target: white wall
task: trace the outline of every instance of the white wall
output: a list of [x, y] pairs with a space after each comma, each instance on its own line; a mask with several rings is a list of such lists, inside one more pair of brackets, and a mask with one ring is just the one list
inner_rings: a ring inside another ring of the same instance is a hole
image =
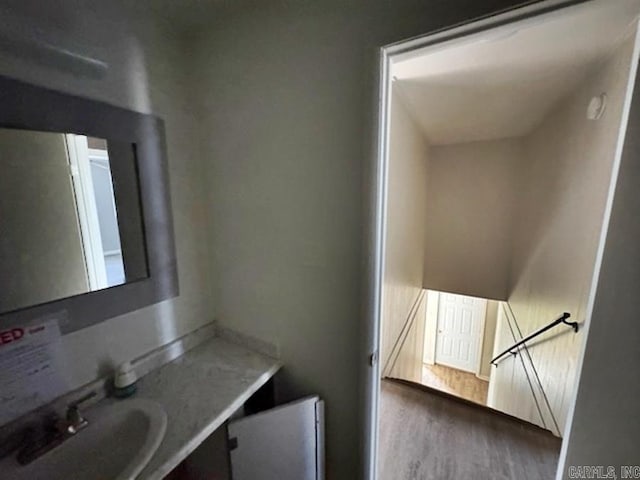
[[499, 302], [492, 300], [488, 300], [487, 306], [484, 329], [480, 368], [478, 373], [481, 378], [486, 379], [490, 378], [492, 366], [490, 362], [493, 357], [495, 337], [495, 334], [497, 326]]
[[422, 382], [423, 361], [425, 342], [425, 322], [427, 303], [427, 299], [426, 290], [420, 296], [416, 305], [411, 315], [416, 317], [402, 334], [402, 341], [398, 346], [398, 350], [392, 354], [392, 361], [383, 374], [385, 377], [407, 380], [418, 383]]
[[427, 224], [424, 284], [425, 288], [478, 297], [505, 300], [508, 293], [510, 255], [516, 200], [519, 189], [519, 173], [523, 164], [523, 155], [520, 142], [516, 139], [505, 139], [444, 146], [432, 146], [427, 191]]
[[[560, 463], [558, 479], [568, 478], [568, 467], [579, 465], [613, 465], [620, 476], [619, 465], [638, 465], [638, 446], [640, 379], [638, 372], [640, 361], [640, 324], [637, 319], [640, 308], [640, 264], [638, 254], [638, 239], [640, 232], [640, 196], [637, 191], [640, 180], [640, 95], [640, 81], [637, 76], [634, 82], [635, 89], [615, 193], [600, 272], [597, 281], [597, 291], [590, 324], [573, 417], [563, 451], [567, 457]], [[633, 72], [638, 68], [635, 62]]]
[[[541, 410], [539, 390], [534, 383], [535, 379], [527, 375], [532, 371], [524, 365], [525, 359], [522, 355], [514, 356], [508, 355], [507, 357], [499, 361], [497, 367], [492, 367], [487, 398], [487, 406], [509, 414], [539, 426], [553, 431], [558, 434], [553, 427], [553, 422], [548, 419], [545, 411]], [[497, 313], [496, 331], [493, 356], [497, 355], [513, 345], [517, 338], [514, 327], [507, 317], [507, 311], [500, 306]]]
[[[527, 168], [522, 171], [525, 184], [515, 240], [509, 301], [523, 336], [561, 316], [564, 311], [570, 312], [574, 321], [584, 322], [614, 156], [633, 44], [629, 40], [571, 96], [559, 104], [533, 133], [526, 138]], [[528, 348], [561, 433], [569, 415], [569, 405], [575, 386], [579, 358], [583, 342], [584, 330], [575, 335], [569, 327], [559, 327], [540, 337]], [[608, 103], [605, 115], [598, 121], [586, 120], [586, 110], [591, 96], [607, 92]], [[502, 396], [508, 389], [503, 376], [495, 376], [495, 396]], [[519, 406], [526, 409], [526, 402], [520, 403], [515, 397], [511, 413], [524, 418]], [[501, 345], [507, 340], [497, 340]]]
[[[426, 193], [429, 147], [420, 130], [398, 97], [392, 96], [390, 123], [387, 208], [387, 227], [385, 244], [383, 294], [381, 365], [386, 366], [395, 343], [398, 339], [412, 309], [421, 294], [423, 281], [425, 225], [426, 221]], [[422, 358], [422, 347], [416, 353], [414, 341], [402, 347], [402, 356]], [[425, 315], [415, 316], [416, 327], [412, 335], [423, 337]]]
[[126, 108], [159, 114], [166, 121], [170, 176], [181, 292], [178, 298], [113, 319], [63, 337], [63, 348], [67, 358], [69, 388], [77, 387], [109, 372], [113, 365], [140, 355], [212, 320], [212, 306], [208, 292], [208, 257], [204, 227], [206, 221], [201, 157], [193, 152], [193, 118], [185, 97], [189, 71], [182, 67], [184, 60], [182, 46], [169, 32], [151, 27], [122, 11], [99, 2], [54, 2], [46, 4], [34, 0], [13, 3], [10, 10], [5, 4], [0, 11], [3, 18], [2, 34], [7, 27], [35, 35], [41, 40], [106, 61], [110, 66], [104, 79], [90, 79], [35, 63], [0, 49], [0, 74], [17, 78], [51, 88], [112, 103]]
[[431, 365], [435, 364], [436, 351], [437, 329], [439, 305], [439, 298], [440, 292], [431, 290], [427, 290], [425, 314], [426, 315], [424, 333], [424, 341], [423, 362]]

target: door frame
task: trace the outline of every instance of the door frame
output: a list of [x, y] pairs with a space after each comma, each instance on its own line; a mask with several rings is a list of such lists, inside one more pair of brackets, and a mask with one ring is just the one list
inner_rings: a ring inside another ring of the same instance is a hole
[[104, 254], [92, 176], [90, 168], [90, 152], [86, 135], [65, 134], [65, 140], [73, 187], [78, 221], [80, 231], [87, 274], [91, 290], [100, 290], [108, 287], [106, 268], [104, 261]]
[[[485, 346], [487, 342], [486, 334], [487, 324], [487, 318], [489, 307], [489, 303], [491, 299], [485, 299], [485, 307], [484, 318], [482, 326], [482, 335], [479, 347], [478, 357], [476, 367], [475, 376], [483, 381], [490, 382], [490, 376], [483, 376], [481, 372], [482, 372], [482, 363]], [[495, 338], [495, 331], [494, 336]]]
[[[382, 292], [385, 267], [384, 260], [386, 224], [388, 165], [389, 148], [391, 87], [390, 68], [392, 59], [415, 50], [430, 47], [436, 48], [447, 42], [480, 33], [518, 21], [538, 21], [532, 19], [561, 9], [594, 0], [540, 0], [478, 19], [470, 20], [460, 25], [450, 26], [421, 36], [380, 47], [377, 86], [376, 122], [372, 133], [376, 142], [375, 158], [373, 162], [372, 183], [372, 191], [370, 207], [373, 224], [367, 239], [367, 251], [372, 252], [372, 262], [368, 275], [367, 281], [371, 291], [368, 301], [365, 342], [368, 362], [365, 367], [365, 423], [363, 433], [365, 439], [363, 453], [364, 478], [368, 480], [378, 480], [377, 464], [378, 452], [379, 401], [381, 384], [379, 358], [381, 343], [381, 317], [383, 297]], [[566, 436], [565, 434], [558, 472], [562, 472], [563, 458], [566, 454]]]
[[425, 323], [424, 341], [423, 358], [422, 357], [423, 364], [435, 365], [437, 332], [437, 324], [439, 311], [440, 295], [439, 291], [427, 289], [427, 303]]

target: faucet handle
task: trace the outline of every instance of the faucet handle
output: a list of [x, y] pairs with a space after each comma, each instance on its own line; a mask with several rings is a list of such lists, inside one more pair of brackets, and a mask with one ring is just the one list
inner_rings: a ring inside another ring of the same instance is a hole
[[79, 407], [81, 404], [91, 399], [96, 396], [96, 391], [92, 391], [87, 394], [73, 402], [69, 404], [66, 413], [67, 429], [72, 433], [86, 425], [87, 423], [86, 419], [80, 414]]

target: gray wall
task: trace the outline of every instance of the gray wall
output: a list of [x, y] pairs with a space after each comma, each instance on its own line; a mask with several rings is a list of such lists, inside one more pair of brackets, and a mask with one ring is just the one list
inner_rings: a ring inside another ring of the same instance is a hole
[[207, 212], [209, 221], [214, 305], [221, 324], [279, 344], [286, 369], [281, 389], [285, 398], [316, 392], [327, 400], [327, 470], [329, 479], [359, 479], [359, 450], [367, 440], [358, 436], [368, 410], [358, 385], [366, 385], [367, 352], [361, 350], [369, 335], [364, 318], [367, 294], [366, 271], [371, 258], [366, 252], [372, 167], [379, 47], [518, 2], [468, 0], [464, 1], [327, 2], [271, 3], [226, 4], [196, 38], [192, 76], [201, 83], [193, 90], [194, 106], [198, 104], [202, 154], [206, 161], [208, 189]]
[[0, 129], [0, 150], [1, 168], [0, 181], [0, 312], [8, 311], [87, 292], [89, 287], [65, 143], [64, 134], [5, 129]]
[[640, 196], [638, 192], [640, 177], [640, 80], [636, 77], [634, 94], [622, 158], [600, 272], [597, 283], [597, 292], [584, 354], [575, 407], [569, 426], [568, 442], [563, 446], [567, 454], [565, 462], [561, 463], [562, 478], [569, 478], [568, 467], [580, 465], [613, 465], [620, 477], [619, 465], [639, 465], [638, 433], [640, 426], [639, 398], [640, 392], [640, 324], [637, 319], [640, 308], [640, 261], [638, 247], [640, 232]]
[[90, 1], [81, 3], [61, 0], [45, 4], [36, 0], [3, 2], [0, 9], [3, 21], [0, 34], [11, 28], [11, 35], [33, 35], [38, 40], [105, 61], [110, 66], [102, 79], [84, 77], [76, 72], [52, 67], [18, 53], [0, 49], [0, 74], [13, 77], [58, 90], [92, 98], [142, 112], [153, 112], [163, 117], [166, 123], [172, 201], [180, 283], [180, 297], [115, 318], [63, 337], [62, 345], [67, 361], [67, 369], [64, 373], [70, 390], [109, 372], [114, 365], [138, 356], [170, 341], [212, 320], [212, 306], [209, 295], [207, 242], [205, 238], [204, 191], [201, 157], [194, 152], [193, 139], [194, 120], [185, 94], [189, 77], [182, 44], [169, 29], [160, 24], [151, 25], [147, 12], [133, 15], [106, 2]]
[[72, 386], [94, 379], [101, 368], [147, 351], [197, 327], [216, 315], [222, 324], [279, 344], [286, 367], [282, 391], [286, 398], [316, 391], [327, 400], [327, 455], [329, 479], [359, 479], [360, 430], [365, 413], [359, 385], [365, 384], [366, 352], [359, 347], [366, 342], [365, 311], [368, 286], [366, 272], [371, 259], [366, 250], [373, 155], [378, 47], [522, 2], [511, 0], [403, 0], [392, 2], [223, 2], [202, 33], [184, 44], [161, 27], [137, 27], [145, 22], [93, 2], [82, 6], [60, 0], [47, 7], [35, 0], [14, 3], [26, 26], [45, 24], [52, 40], [107, 60], [111, 68], [103, 80], [84, 79], [0, 54], [2, 73], [63, 90], [162, 115], [166, 121], [181, 293], [179, 298], [120, 317], [64, 337]]
[[430, 152], [429, 176], [427, 186], [427, 232], [425, 246], [424, 287], [429, 289], [500, 300], [508, 298], [510, 255], [520, 183], [519, 172], [523, 166], [523, 151], [520, 139], [501, 139], [442, 146], [432, 146]]

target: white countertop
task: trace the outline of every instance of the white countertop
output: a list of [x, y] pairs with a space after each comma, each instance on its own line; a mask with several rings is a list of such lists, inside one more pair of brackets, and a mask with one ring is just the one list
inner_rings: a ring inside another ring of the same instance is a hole
[[282, 367], [278, 360], [216, 337], [206, 341], [173, 361], [149, 373], [139, 381], [136, 397], [153, 399], [163, 405], [168, 418], [166, 433], [162, 442], [150, 461], [138, 477], [143, 480], [152, 479], [161, 479], [171, 471], [232, 415], [254, 393]]

